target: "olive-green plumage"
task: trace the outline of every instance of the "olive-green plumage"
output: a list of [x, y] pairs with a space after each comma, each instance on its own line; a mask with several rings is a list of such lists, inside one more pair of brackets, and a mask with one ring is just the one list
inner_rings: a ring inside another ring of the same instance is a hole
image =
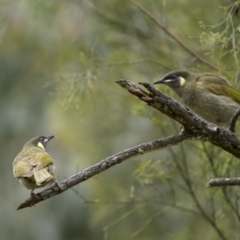
[[203, 118], [208, 121], [216, 124], [220, 126], [227, 126], [231, 118], [234, 113], [240, 106], [240, 92], [231, 87], [228, 81], [224, 78], [214, 74], [208, 73], [193, 73], [186, 70], [176, 70], [166, 74], [163, 78], [154, 82], [154, 84], [165, 84], [172, 88], [179, 96], [185, 104], [189, 107], [196, 113]]
[[19, 179], [20, 183], [22, 183], [27, 189], [31, 189], [31, 195], [33, 195], [34, 189], [38, 188], [43, 187], [48, 184], [56, 182], [56, 169], [54, 165], [53, 166], [53, 161], [51, 157], [45, 150], [47, 144], [49, 140], [50, 140], [55, 136], [39, 136], [41, 137], [36, 137], [28, 141], [24, 146], [22, 150], [16, 157], [13, 162], [13, 173], [15, 177]]

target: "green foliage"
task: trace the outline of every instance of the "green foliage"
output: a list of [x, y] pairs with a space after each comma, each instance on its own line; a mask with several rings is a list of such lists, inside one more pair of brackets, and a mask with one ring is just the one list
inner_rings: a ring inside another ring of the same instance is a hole
[[152, 160], [143, 160], [141, 164], [139, 166], [135, 171], [134, 173], [136, 181], [137, 181], [141, 184], [146, 185], [152, 185], [154, 180], [154, 179], [163, 181], [164, 182], [170, 178], [170, 177], [165, 170], [161, 170], [161, 166], [163, 165], [161, 160], [154, 161]]

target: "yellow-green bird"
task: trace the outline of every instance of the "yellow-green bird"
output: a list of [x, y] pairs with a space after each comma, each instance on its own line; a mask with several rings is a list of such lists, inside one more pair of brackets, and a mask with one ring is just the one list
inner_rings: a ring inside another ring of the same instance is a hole
[[50, 135], [48, 136], [41, 136], [35, 137], [28, 141], [23, 147], [21, 151], [15, 158], [13, 162], [13, 173], [15, 177], [19, 179], [20, 183], [24, 185], [26, 188], [31, 190], [31, 195], [35, 195], [33, 194], [34, 189], [43, 187], [48, 184], [56, 183], [56, 168], [53, 164], [53, 161], [50, 155], [45, 150], [48, 142], [55, 136]]
[[179, 96], [184, 104], [191, 108], [194, 112], [203, 118], [208, 121], [216, 124], [220, 126], [227, 126], [231, 118], [234, 113], [240, 106], [240, 92], [232, 87], [226, 79], [220, 76], [210, 73], [193, 73], [186, 70], [175, 70], [168, 73], [159, 80], [155, 81], [154, 84], [165, 84], [172, 88]]

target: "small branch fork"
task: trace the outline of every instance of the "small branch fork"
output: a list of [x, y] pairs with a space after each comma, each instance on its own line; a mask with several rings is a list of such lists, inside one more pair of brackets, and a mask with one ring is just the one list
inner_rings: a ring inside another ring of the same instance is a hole
[[[153, 151], [176, 145], [185, 141], [190, 140], [199, 139], [210, 142], [216, 146], [220, 147], [240, 159], [240, 140], [233, 131], [235, 127], [235, 116], [231, 121], [229, 129], [225, 129], [202, 119], [193, 112], [187, 107], [182, 105], [156, 89], [150, 83], [138, 83], [146, 89], [143, 89], [132, 82], [125, 80], [118, 80], [116, 83], [152, 107], [167, 115], [181, 124], [183, 128], [177, 135], [164, 138], [141, 144], [112, 155], [89, 167], [41, 192], [29, 197], [17, 209], [21, 209], [32, 206], [40, 202], [59, 194], [80, 183], [104, 171], [113, 166], [131, 158]], [[219, 179], [213, 179], [206, 185], [210, 187], [217, 186], [240, 185], [240, 179], [236, 177], [236, 180], [227, 178], [223, 178]]]

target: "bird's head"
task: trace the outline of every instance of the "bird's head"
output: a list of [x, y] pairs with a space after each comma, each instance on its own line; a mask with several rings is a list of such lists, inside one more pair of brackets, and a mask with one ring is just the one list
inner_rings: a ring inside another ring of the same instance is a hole
[[44, 151], [46, 147], [48, 142], [53, 138], [56, 136], [52, 135], [49, 135], [47, 136], [41, 136], [35, 137], [30, 140], [26, 143], [24, 147], [28, 146], [32, 146], [42, 148]]
[[168, 73], [160, 79], [154, 82], [153, 84], [165, 84], [172, 88], [173, 90], [177, 91], [177, 90], [182, 88], [185, 86], [186, 82], [190, 80], [191, 73], [189, 71], [185, 70], [176, 70]]

